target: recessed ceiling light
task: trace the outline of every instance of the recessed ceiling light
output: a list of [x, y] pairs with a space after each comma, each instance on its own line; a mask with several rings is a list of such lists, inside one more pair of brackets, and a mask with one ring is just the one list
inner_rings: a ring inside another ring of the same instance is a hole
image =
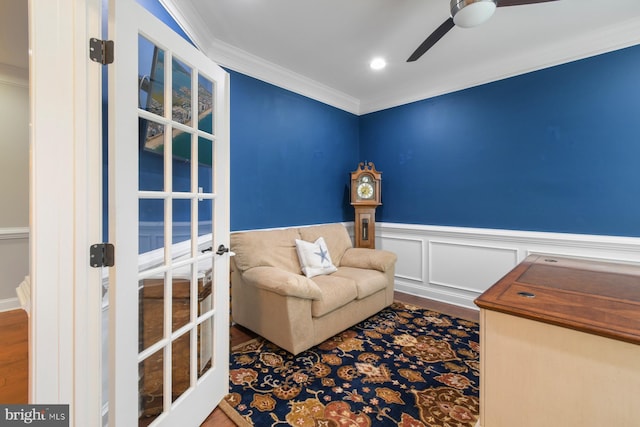
[[382, 58], [374, 58], [370, 63], [370, 65], [371, 69], [376, 70], [380, 70], [386, 67], [386, 61]]

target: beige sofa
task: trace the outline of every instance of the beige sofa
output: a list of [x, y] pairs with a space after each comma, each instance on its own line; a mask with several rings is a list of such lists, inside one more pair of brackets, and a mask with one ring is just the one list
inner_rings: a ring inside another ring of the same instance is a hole
[[[351, 239], [343, 224], [329, 224], [324, 225], [263, 231], [238, 232], [231, 235], [231, 250], [236, 254], [231, 259], [231, 279], [232, 287], [231, 300], [233, 321], [255, 332], [288, 351], [297, 354], [354, 325], [390, 305], [393, 301], [396, 255], [388, 251], [358, 248], [353, 248]], [[337, 269], [334, 273], [307, 278], [302, 272], [296, 248], [296, 239], [314, 243], [320, 237], [324, 238], [331, 260]]]

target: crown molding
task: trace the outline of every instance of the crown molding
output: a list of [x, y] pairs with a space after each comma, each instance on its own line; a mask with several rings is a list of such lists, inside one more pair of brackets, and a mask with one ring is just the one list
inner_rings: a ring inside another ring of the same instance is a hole
[[222, 42], [216, 40], [205, 50], [206, 54], [220, 65], [241, 73], [305, 96], [354, 114], [360, 115], [360, 101], [356, 98], [278, 65]]
[[440, 81], [430, 81], [422, 87], [408, 86], [401, 88], [395, 87], [388, 92], [379, 93], [371, 98], [359, 99], [220, 41], [215, 38], [207, 25], [189, 2], [181, 2], [180, 7], [175, 6], [174, 0], [160, 0], [163, 5], [189, 36], [197, 47], [218, 64], [225, 67], [357, 115], [370, 113], [410, 103], [562, 64], [640, 44], [640, 17], [636, 17], [620, 23], [583, 35], [558, 41], [552, 45], [521, 52], [516, 56], [479, 63], [474, 67], [450, 73]]
[[299, 94], [357, 115], [360, 114], [360, 101], [356, 98], [309, 78], [216, 39], [190, 2], [180, 2], [180, 6], [176, 5], [173, 0], [159, 0], [173, 18], [177, 22], [198, 48], [219, 65]]
[[396, 89], [394, 93], [383, 93], [374, 98], [361, 100], [360, 114], [366, 114], [430, 98], [484, 84], [595, 56], [609, 52], [640, 44], [640, 16], [615, 25], [607, 27], [589, 34], [561, 40], [551, 46], [547, 46], [532, 50], [524, 51], [515, 56], [478, 64], [474, 67], [448, 74], [446, 80], [438, 82], [429, 81], [429, 85], [421, 88], [407, 87], [400, 91]]
[[173, 0], [158, 0], [161, 4], [174, 20], [183, 30], [199, 50], [204, 51], [204, 47], [208, 44], [208, 40], [214, 39], [214, 35], [210, 32], [209, 27], [202, 19], [190, 2], [182, 2], [180, 6], [176, 5]]

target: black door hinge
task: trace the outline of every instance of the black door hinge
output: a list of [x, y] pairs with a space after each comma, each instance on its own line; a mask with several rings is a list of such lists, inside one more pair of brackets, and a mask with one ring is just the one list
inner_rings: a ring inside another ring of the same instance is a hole
[[101, 267], [110, 267], [114, 266], [114, 245], [109, 243], [101, 243], [97, 244], [90, 245], [90, 266], [98, 268]]
[[89, 54], [92, 61], [100, 63], [104, 65], [113, 63], [114, 59], [114, 42], [110, 40], [102, 40], [95, 38], [91, 38], [89, 45]]

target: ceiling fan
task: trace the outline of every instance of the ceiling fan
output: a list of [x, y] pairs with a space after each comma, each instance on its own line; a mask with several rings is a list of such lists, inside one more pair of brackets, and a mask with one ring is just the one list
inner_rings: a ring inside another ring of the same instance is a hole
[[408, 59], [407, 62], [412, 62], [418, 59], [437, 42], [450, 30], [455, 26], [458, 26], [467, 28], [482, 24], [492, 16], [496, 7], [513, 6], [532, 4], [554, 1], [559, 0], [451, 0], [450, 3], [451, 16], [432, 33], [414, 52]]

